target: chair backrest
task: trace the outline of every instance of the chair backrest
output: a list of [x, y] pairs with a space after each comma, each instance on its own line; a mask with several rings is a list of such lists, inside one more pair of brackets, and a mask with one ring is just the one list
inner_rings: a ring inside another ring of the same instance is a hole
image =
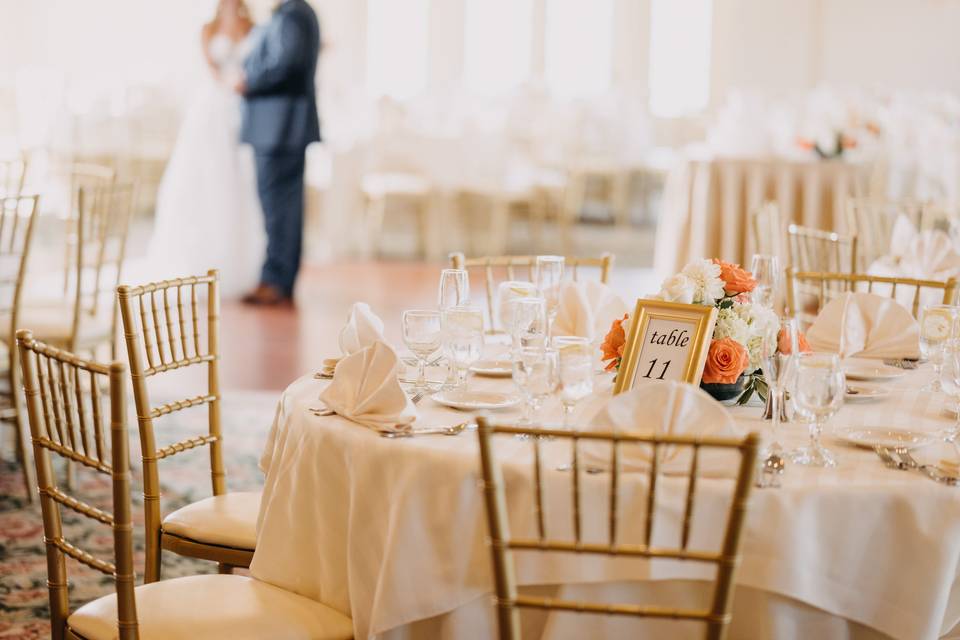
[[[52, 637], [56, 640], [64, 639], [69, 611], [66, 557], [70, 558], [114, 578], [117, 592], [119, 638], [132, 640], [138, 637], [133, 556], [129, 453], [125, 416], [125, 364], [116, 361], [109, 366], [86, 360], [35, 341], [28, 330], [17, 332], [17, 341], [22, 369], [40, 498], [47, 558]], [[80, 500], [58, 484], [51, 465], [51, 454], [79, 464], [113, 479], [113, 513]], [[61, 518], [62, 509], [68, 509], [111, 528], [114, 538], [114, 557], [112, 561], [99, 558], [65, 538]], [[109, 412], [104, 411], [102, 390], [105, 385], [109, 388]], [[110, 422], [108, 435], [105, 422]]]
[[98, 201], [106, 200], [102, 195], [104, 189], [112, 185], [116, 179], [116, 173], [114, 169], [108, 166], [94, 163], [72, 163], [66, 168], [69, 199], [68, 208], [61, 214], [66, 221], [67, 235], [64, 264], [66, 265], [64, 281], [64, 292], [67, 294], [73, 281], [72, 276], [72, 268], [76, 261], [75, 256], [79, 240], [77, 227], [81, 209], [85, 205], [80, 202], [82, 190], [88, 193], [85, 206], [90, 207], [100, 206]]
[[24, 157], [10, 159], [0, 160], [0, 197], [16, 197], [21, 195], [24, 187], [28, 164]]
[[942, 221], [942, 211], [933, 205], [913, 200], [891, 200], [872, 198], [848, 198], [845, 209], [847, 233], [856, 236], [858, 241], [858, 250], [857, 271], [864, 271], [877, 259], [889, 253], [894, 224], [899, 215], [904, 215], [917, 230], [934, 228]]
[[[493, 562], [498, 626], [500, 640], [514, 640], [520, 637], [518, 607], [650, 618], [663, 618], [700, 621], [706, 624], [706, 638], [723, 638], [731, 617], [734, 572], [739, 562], [741, 533], [750, 495], [759, 439], [756, 434], [749, 434], [745, 439], [699, 438], [654, 435], [644, 436], [610, 432], [588, 432], [497, 426], [482, 417], [477, 419], [484, 494]], [[518, 594], [512, 555], [515, 550], [673, 560], [716, 565], [713, 595], [708, 609], [677, 609], [643, 605], [578, 602]], [[699, 453], [707, 448], [740, 451], [740, 461], [720, 550], [716, 552], [689, 549], [697, 485]], [[495, 434], [528, 436], [533, 450], [532, 464], [537, 532], [536, 538], [516, 538], [510, 532], [503, 475], [494, 455], [493, 438]], [[692, 453], [683, 509], [682, 528], [676, 546], [653, 546], [652, 541], [657, 500], [658, 463], [661, 447], [688, 447]], [[561, 540], [548, 535], [545, 516], [541, 447], [542, 435], [570, 441], [572, 446], [571, 493], [574, 540]], [[620, 450], [623, 444], [653, 446], [649, 472], [642, 544], [618, 541], [619, 489], [621, 481]], [[610, 482], [607, 496], [584, 496], [580, 484], [581, 467], [578, 444], [583, 440], [610, 444]], [[582, 539], [582, 500], [607, 501], [609, 513], [606, 542], [587, 542]]]
[[39, 196], [13, 196], [0, 198], [0, 313], [8, 317], [10, 322], [8, 348], [11, 356], [14, 352], [14, 337], [19, 323], [20, 301], [22, 296], [33, 233], [34, 222], [38, 208]]
[[790, 224], [787, 230], [789, 253], [789, 265], [798, 271], [847, 272], [851, 273], [856, 271], [857, 257], [857, 241], [856, 237]]
[[784, 245], [784, 232], [783, 219], [778, 203], [774, 201], [767, 201], [755, 208], [751, 213], [751, 226], [753, 245], [755, 253], [776, 256], [782, 260], [786, 258], [786, 249]]
[[[147, 557], [146, 580], [151, 582], [157, 575], [159, 554], [152, 553], [159, 542], [161, 521], [158, 461], [188, 450], [209, 445], [212, 492], [216, 496], [226, 492], [225, 470], [223, 465], [219, 382], [219, 274], [212, 269], [207, 275], [181, 278], [142, 285], [118, 287], [118, 296], [135, 400], [143, 464]], [[206, 388], [197, 395], [155, 406], [151, 402], [147, 384], [147, 378], [197, 365], [207, 368]], [[207, 409], [207, 432], [158, 448], [153, 420], [181, 410], [205, 405]], [[206, 298], [205, 304], [200, 303], [200, 294]]]
[[879, 276], [857, 273], [806, 272], [787, 268], [787, 315], [798, 319], [803, 327], [811, 324], [826, 303], [847, 292], [865, 292], [883, 295], [902, 302], [898, 292], [910, 292], [910, 310], [914, 318], [918, 317], [924, 294], [936, 299], [937, 303], [954, 304], [957, 296], [957, 281], [954, 277], [944, 281], [924, 280], [908, 278]]
[[[487, 256], [472, 258], [466, 258], [463, 253], [458, 252], [449, 254], [452, 268], [470, 271], [482, 270], [484, 279], [484, 290], [487, 303], [487, 317], [489, 332], [493, 332], [497, 324], [494, 316], [498, 282], [505, 280], [526, 280], [536, 283], [536, 256], [525, 255]], [[576, 282], [579, 278], [581, 269], [599, 269], [599, 281], [608, 284], [615, 257], [612, 253], [605, 253], [599, 258], [565, 257], [565, 272]]]
[[115, 311], [115, 298], [113, 294], [119, 284], [126, 255], [126, 247], [136, 188], [134, 184], [112, 183], [97, 187], [83, 187], [77, 192], [79, 217], [75, 222], [75, 246], [70, 252], [73, 257], [66, 270], [66, 292], [68, 299], [72, 298], [74, 307], [73, 325], [69, 342], [71, 349], [77, 350], [76, 341], [83, 325], [103, 314], [107, 305], [111, 311]]

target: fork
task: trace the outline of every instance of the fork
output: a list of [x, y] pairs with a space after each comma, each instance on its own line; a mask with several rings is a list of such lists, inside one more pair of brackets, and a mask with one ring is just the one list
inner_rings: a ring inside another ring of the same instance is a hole
[[960, 477], [950, 475], [943, 472], [940, 468], [935, 465], [925, 464], [918, 462], [912, 455], [909, 450], [903, 447], [897, 447], [894, 451], [909, 468], [920, 471], [937, 482], [951, 486], [957, 486], [960, 482]]
[[900, 470], [908, 470], [909, 466], [901, 460], [895, 459], [887, 448], [882, 446], [876, 446], [874, 449], [875, 453], [879, 456], [888, 468]]
[[439, 435], [454, 436], [460, 434], [468, 427], [469, 423], [464, 422], [457, 425], [436, 427], [428, 427], [401, 432], [380, 432], [380, 436], [388, 439], [407, 438], [422, 435]]

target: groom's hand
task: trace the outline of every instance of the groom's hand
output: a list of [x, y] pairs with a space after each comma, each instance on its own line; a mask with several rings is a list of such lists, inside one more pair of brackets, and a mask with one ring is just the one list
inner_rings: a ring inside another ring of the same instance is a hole
[[246, 92], [246, 84], [245, 77], [241, 75], [235, 81], [233, 85], [233, 90], [239, 95], [243, 96]]

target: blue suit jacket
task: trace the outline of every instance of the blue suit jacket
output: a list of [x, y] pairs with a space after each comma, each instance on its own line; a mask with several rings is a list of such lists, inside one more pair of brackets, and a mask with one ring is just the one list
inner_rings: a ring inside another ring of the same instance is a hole
[[251, 52], [245, 61], [246, 87], [242, 110], [241, 141], [252, 145], [257, 153], [302, 152], [308, 144], [321, 140], [316, 102], [315, 76], [320, 46], [320, 27], [315, 13], [305, 0], [286, 0], [277, 8], [268, 24], [260, 30]]

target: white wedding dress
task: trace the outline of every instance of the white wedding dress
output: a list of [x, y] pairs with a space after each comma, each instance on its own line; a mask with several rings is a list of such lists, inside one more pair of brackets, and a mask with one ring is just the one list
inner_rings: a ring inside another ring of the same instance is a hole
[[242, 71], [242, 63], [249, 49], [249, 38], [236, 44], [228, 36], [217, 34], [209, 43], [210, 56], [218, 67], [219, 79], [211, 75], [186, 114], [158, 191], [155, 226], [148, 252], [151, 277], [162, 279], [201, 274], [212, 268], [220, 269], [221, 278], [221, 297], [228, 298], [238, 297], [257, 285], [265, 253], [266, 240], [263, 219], [255, 184], [255, 173], [252, 151], [239, 143], [240, 100], [231, 87]]

